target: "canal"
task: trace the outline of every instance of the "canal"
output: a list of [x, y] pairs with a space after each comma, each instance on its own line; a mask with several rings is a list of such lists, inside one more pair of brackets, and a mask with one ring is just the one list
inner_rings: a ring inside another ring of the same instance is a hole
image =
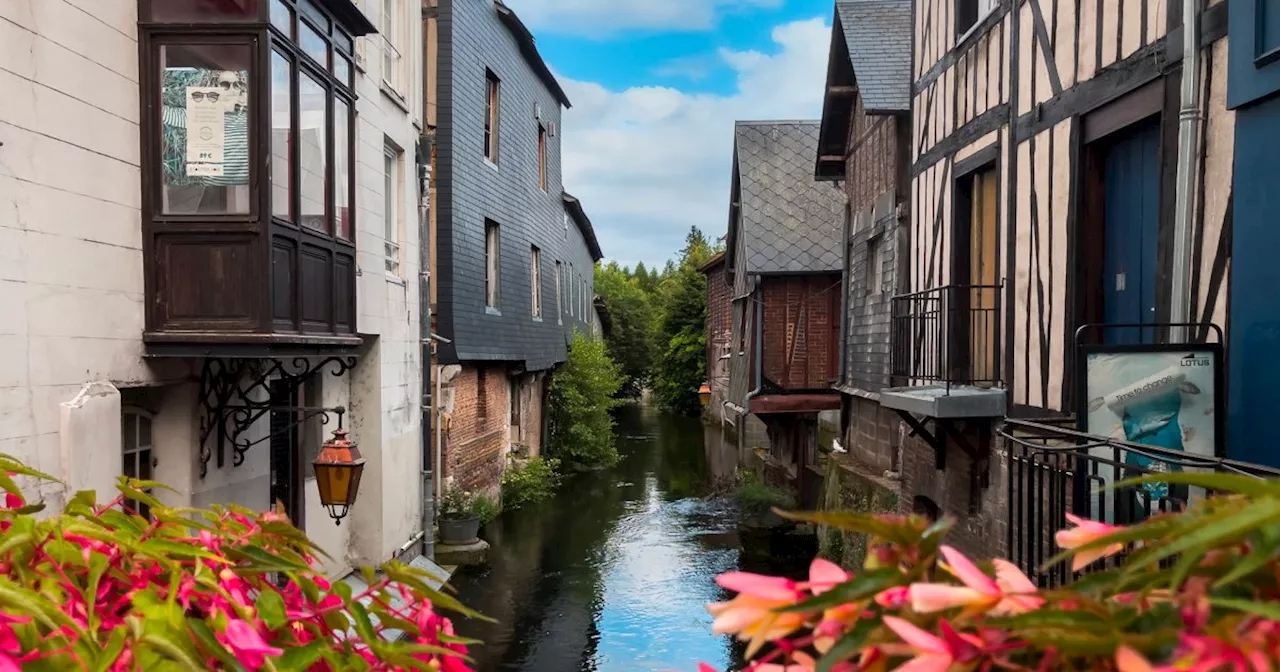
[[486, 527], [482, 535], [492, 544], [488, 566], [461, 569], [452, 582], [464, 603], [499, 621], [493, 625], [473, 621], [457, 623], [460, 634], [485, 641], [472, 649], [478, 671], [513, 670], [536, 672], [693, 671], [702, 660], [722, 670], [740, 666], [741, 646], [714, 634], [704, 604], [729, 597], [713, 583], [717, 574], [734, 569], [792, 574], [798, 569], [766, 558], [746, 558], [740, 553], [736, 510], [731, 501], [715, 493], [727, 493], [737, 464], [737, 449], [721, 440], [719, 428], [707, 428], [697, 419], [675, 418], [648, 407], [630, 406], [618, 410], [618, 444], [623, 460], [612, 470], [568, 478], [554, 499], [539, 506], [509, 512]]

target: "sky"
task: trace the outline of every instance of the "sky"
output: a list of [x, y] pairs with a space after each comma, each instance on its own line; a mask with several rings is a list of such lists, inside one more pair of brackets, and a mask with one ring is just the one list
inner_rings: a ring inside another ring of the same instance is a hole
[[562, 119], [564, 188], [582, 200], [607, 258], [629, 267], [639, 262], [660, 267], [679, 252], [690, 226], [697, 226], [713, 240], [725, 235], [727, 228], [734, 120], [819, 119], [830, 43], [831, 0], [506, 0], [535, 34], [538, 46], [574, 105]]

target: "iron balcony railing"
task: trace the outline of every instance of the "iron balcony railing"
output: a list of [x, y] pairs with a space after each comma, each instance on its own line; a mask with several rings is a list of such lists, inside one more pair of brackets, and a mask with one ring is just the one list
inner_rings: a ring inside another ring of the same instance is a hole
[[891, 335], [891, 371], [895, 385], [915, 385], [937, 383], [964, 385], [998, 385], [1002, 383], [1001, 369], [1002, 285], [950, 285], [895, 297], [892, 302]]
[[1119, 525], [1138, 523], [1157, 513], [1181, 511], [1191, 502], [1212, 493], [1180, 485], [1158, 484], [1119, 488], [1110, 487], [1117, 482], [1149, 474], [1182, 471], [1218, 472], [1251, 475], [1261, 478], [1280, 478], [1280, 470], [1230, 460], [1165, 449], [1085, 433], [1047, 421], [1006, 419], [999, 432], [1008, 451], [1007, 557], [1042, 587], [1060, 586], [1076, 578], [1064, 562], [1045, 568], [1045, 563], [1060, 553], [1054, 541], [1054, 533], [1067, 527], [1066, 513]]

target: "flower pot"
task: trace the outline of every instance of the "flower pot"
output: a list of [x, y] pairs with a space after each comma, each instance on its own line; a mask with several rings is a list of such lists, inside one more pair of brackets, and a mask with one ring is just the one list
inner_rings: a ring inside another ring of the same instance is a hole
[[480, 525], [479, 517], [473, 515], [466, 518], [440, 518], [438, 522], [440, 542], [447, 545], [467, 545], [477, 542]]

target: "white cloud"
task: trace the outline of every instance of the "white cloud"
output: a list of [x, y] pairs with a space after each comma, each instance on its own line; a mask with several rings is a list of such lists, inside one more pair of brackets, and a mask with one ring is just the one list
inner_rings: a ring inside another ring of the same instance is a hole
[[713, 238], [726, 234], [734, 120], [785, 119], [817, 119], [820, 114], [831, 28], [820, 18], [779, 25], [772, 31], [775, 53], [723, 50], [719, 57], [736, 73], [737, 87], [733, 95], [692, 94], [665, 87], [639, 87], [615, 92], [593, 83], [560, 78], [575, 106], [567, 112], [563, 123], [564, 183], [568, 191], [581, 198], [596, 228], [606, 257], [629, 265], [639, 261], [658, 264], [677, 253], [690, 226], [696, 225]]
[[778, 8], [784, 0], [511, 0], [507, 3], [519, 13], [523, 21], [544, 32], [559, 32], [591, 37], [602, 37], [621, 30], [705, 30], [714, 26], [718, 15], [723, 12], [757, 8]]

